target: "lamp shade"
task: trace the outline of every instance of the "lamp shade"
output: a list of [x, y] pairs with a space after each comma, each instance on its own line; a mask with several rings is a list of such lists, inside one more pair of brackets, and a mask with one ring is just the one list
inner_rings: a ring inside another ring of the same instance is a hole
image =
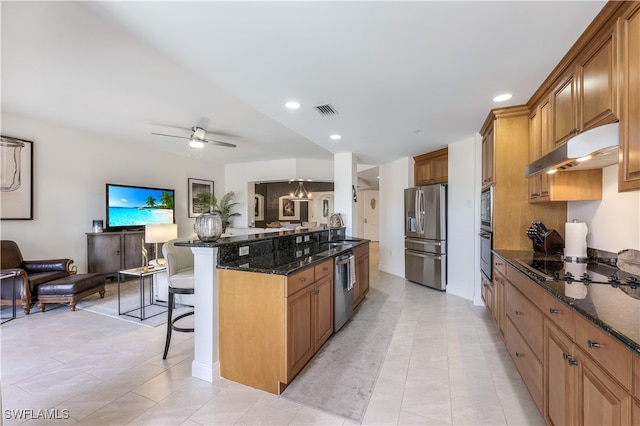
[[150, 243], [161, 243], [169, 241], [173, 239], [177, 238], [177, 224], [151, 224], [145, 226], [145, 242]]

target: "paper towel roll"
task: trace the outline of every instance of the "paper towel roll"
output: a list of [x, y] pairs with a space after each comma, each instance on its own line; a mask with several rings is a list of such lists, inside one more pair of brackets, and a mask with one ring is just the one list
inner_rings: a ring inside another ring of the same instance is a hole
[[586, 240], [587, 232], [587, 227], [586, 223], [580, 222], [565, 223], [565, 248], [564, 253], [565, 257], [572, 258], [574, 257], [579, 258], [587, 258], [587, 244]]

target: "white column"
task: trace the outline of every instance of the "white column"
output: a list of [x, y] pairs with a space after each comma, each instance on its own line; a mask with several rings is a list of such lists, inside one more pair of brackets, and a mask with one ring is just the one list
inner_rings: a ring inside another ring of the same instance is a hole
[[355, 154], [351, 152], [339, 153], [334, 155], [334, 212], [341, 214], [346, 230], [346, 235], [353, 236], [357, 236], [357, 213], [356, 204], [353, 199], [353, 189], [357, 184], [357, 159]]
[[195, 312], [194, 319], [194, 359], [192, 363], [192, 376], [209, 382], [213, 382], [215, 372], [216, 378], [219, 374], [218, 369], [219, 354], [218, 347], [218, 284], [216, 267], [218, 254], [218, 248], [198, 247], [191, 247], [194, 257], [194, 284], [195, 288], [194, 307]]

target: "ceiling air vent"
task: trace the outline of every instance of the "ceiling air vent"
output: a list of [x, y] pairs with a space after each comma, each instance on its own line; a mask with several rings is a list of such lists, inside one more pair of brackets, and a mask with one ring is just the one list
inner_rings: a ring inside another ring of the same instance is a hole
[[313, 107], [320, 113], [320, 114], [324, 116], [331, 115], [337, 115], [338, 113], [331, 104], [325, 104], [321, 105], [317, 105]]

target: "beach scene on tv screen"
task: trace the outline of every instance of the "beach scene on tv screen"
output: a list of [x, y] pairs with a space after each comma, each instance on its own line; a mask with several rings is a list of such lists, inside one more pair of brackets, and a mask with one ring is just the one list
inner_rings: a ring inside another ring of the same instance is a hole
[[137, 226], [149, 224], [168, 224], [173, 223], [174, 213], [174, 192], [169, 190], [142, 188], [110, 186], [109, 191], [109, 221], [108, 226], [112, 227], [121, 226]]

